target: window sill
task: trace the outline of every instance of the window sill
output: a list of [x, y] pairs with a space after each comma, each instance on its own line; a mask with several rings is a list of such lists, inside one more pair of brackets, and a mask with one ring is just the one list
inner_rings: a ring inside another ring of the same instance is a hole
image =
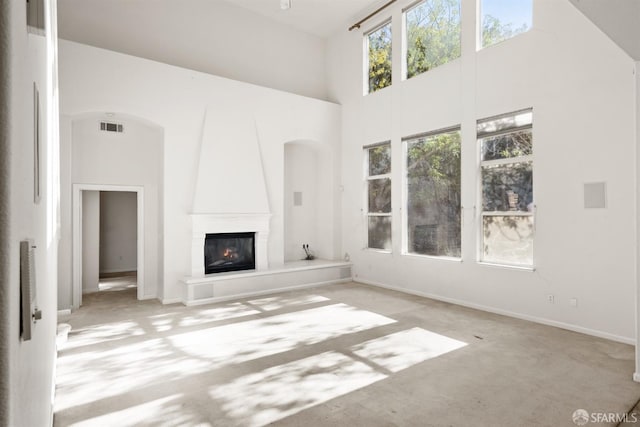
[[522, 266], [516, 265], [502, 264], [487, 262], [479, 261], [478, 264], [482, 266], [492, 267], [497, 268], [511, 270], [516, 270], [528, 272], [535, 272], [535, 269], [536, 270], [534, 266]]
[[411, 253], [404, 253], [401, 255], [414, 258], [426, 259], [435, 260], [439, 260], [443, 261], [450, 262], [462, 263], [464, 259], [455, 257], [440, 256], [426, 255]]
[[393, 253], [392, 250], [388, 250], [371, 248], [363, 248], [363, 251], [368, 252], [384, 254], [391, 254]]

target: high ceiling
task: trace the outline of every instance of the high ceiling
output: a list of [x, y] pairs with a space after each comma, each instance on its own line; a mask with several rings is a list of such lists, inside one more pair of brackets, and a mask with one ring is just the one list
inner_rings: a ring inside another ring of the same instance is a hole
[[634, 0], [570, 0], [576, 7], [636, 61], [640, 60], [640, 1]]
[[386, 0], [291, 0], [292, 6], [287, 10], [280, 10], [280, 0], [224, 0], [231, 4], [247, 9], [283, 24], [324, 38], [341, 29], [347, 30], [349, 26], [364, 17], [370, 12], [386, 2]]

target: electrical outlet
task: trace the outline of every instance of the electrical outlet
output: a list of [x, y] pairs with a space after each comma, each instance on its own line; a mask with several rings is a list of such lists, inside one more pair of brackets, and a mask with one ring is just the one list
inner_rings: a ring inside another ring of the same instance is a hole
[[578, 306], [578, 302], [577, 298], [570, 298], [569, 301], [569, 305], [572, 307], [576, 307]]
[[553, 294], [549, 294], [545, 297], [547, 298], [547, 302], [553, 304], [555, 303], [555, 298]]

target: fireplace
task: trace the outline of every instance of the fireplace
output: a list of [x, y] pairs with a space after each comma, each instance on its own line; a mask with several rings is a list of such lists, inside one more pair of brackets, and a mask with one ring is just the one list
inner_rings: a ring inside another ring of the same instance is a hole
[[210, 233], [206, 234], [204, 245], [204, 266], [205, 274], [244, 270], [255, 269], [256, 265], [255, 260], [255, 232], [242, 232], [240, 233]]
[[[191, 277], [201, 277], [207, 273], [205, 264], [206, 260], [205, 251], [207, 238], [215, 233], [219, 234], [223, 237], [229, 235], [253, 236], [254, 242], [249, 247], [253, 249], [254, 266], [245, 268], [253, 268], [257, 270], [265, 270], [269, 268], [268, 249], [270, 214], [191, 214], [192, 226], [191, 265]], [[218, 272], [226, 270], [215, 270]]]

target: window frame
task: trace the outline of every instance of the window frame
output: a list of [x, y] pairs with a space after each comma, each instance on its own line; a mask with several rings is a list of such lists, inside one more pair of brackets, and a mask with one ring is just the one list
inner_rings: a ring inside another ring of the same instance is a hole
[[[479, 119], [476, 123], [476, 138], [478, 162], [477, 175], [477, 188], [479, 212], [478, 219], [478, 236], [477, 259], [479, 264], [508, 268], [534, 271], [535, 267], [536, 215], [537, 208], [535, 201], [535, 192], [532, 188], [532, 211], [484, 211], [483, 186], [483, 169], [489, 167], [530, 163], [533, 174], [535, 167], [533, 147], [533, 108], [526, 108], [511, 112]], [[484, 259], [484, 221], [485, 217], [530, 217], [532, 221], [532, 255], [530, 264], [502, 262]], [[482, 160], [483, 141], [488, 138], [521, 132], [527, 130], [531, 133], [532, 145], [532, 150], [531, 154], [502, 159], [488, 160]], [[514, 117], [524, 114], [531, 114], [529, 123], [509, 127], [492, 131], [481, 132], [478, 128], [481, 124], [490, 122], [505, 118]]]
[[[371, 251], [385, 253], [393, 253], [393, 190], [392, 186], [393, 182], [392, 176], [393, 166], [392, 147], [390, 139], [376, 143], [363, 146], [364, 158], [364, 202], [363, 213], [365, 226], [364, 229], [364, 249]], [[388, 213], [372, 212], [369, 211], [369, 185], [371, 181], [380, 179], [389, 179], [391, 185], [390, 208]], [[390, 234], [390, 240], [392, 244], [390, 249], [369, 247], [369, 217], [388, 217], [391, 223]], [[370, 150], [385, 146], [389, 147], [390, 159], [389, 173], [376, 175], [370, 175], [369, 171], [370, 161]]]
[[363, 82], [363, 96], [366, 96], [392, 86], [393, 82], [393, 78], [390, 81], [389, 85], [388, 85], [383, 88], [373, 91], [369, 91], [369, 69], [370, 65], [369, 48], [369, 36], [389, 24], [391, 37], [390, 43], [391, 49], [391, 76], [393, 77], [393, 35], [392, 17], [390, 16], [384, 20], [363, 33]]
[[[425, 258], [439, 260], [459, 262], [463, 262], [464, 246], [463, 238], [464, 232], [464, 208], [462, 204], [462, 132], [461, 125], [456, 125], [434, 130], [410, 135], [401, 138], [403, 148], [403, 163], [402, 202], [403, 206], [402, 213], [402, 224], [403, 228], [402, 239], [402, 255], [413, 257]], [[453, 132], [459, 132], [461, 140], [460, 155], [460, 170], [461, 174], [460, 185], [460, 257], [455, 257], [440, 255], [432, 255], [409, 252], [409, 225], [408, 221], [409, 211], [408, 207], [409, 197], [409, 193], [408, 186], [409, 182], [408, 173], [408, 153], [409, 143], [415, 140]]]

